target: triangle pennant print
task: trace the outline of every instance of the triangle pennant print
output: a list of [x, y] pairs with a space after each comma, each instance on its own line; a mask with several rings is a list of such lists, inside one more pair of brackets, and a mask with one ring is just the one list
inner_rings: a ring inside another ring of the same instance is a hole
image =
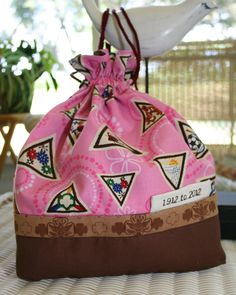
[[95, 86], [94, 85], [93, 92], [92, 96], [99, 96], [100, 94], [98, 88]]
[[162, 118], [164, 115], [160, 110], [153, 105], [149, 103], [143, 102], [136, 102], [136, 101], [134, 102], [140, 112], [141, 112], [142, 116], [142, 123], [143, 121], [142, 132], [144, 133]]
[[87, 74], [88, 73], [90, 73], [89, 69], [83, 64], [83, 56], [81, 54], [77, 55], [77, 56], [73, 58], [69, 61], [71, 65], [76, 71]]
[[70, 213], [74, 212], [76, 213], [80, 213], [89, 212], [78, 198], [73, 184], [73, 182], [70, 186], [60, 192], [54, 197], [49, 206], [47, 212], [50, 213]]
[[135, 174], [136, 173], [127, 173], [129, 174], [111, 175], [100, 175], [101, 178], [108, 189], [109, 191], [121, 207], [123, 206], [127, 198], [131, 188]]
[[132, 76], [134, 72], [133, 70], [126, 70], [125, 73], [125, 80], [133, 79], [132, 78]]
[[18, 160], [18, 164], [23, 165], [33, 170], [40, 175], [46, 178], [52, 179], [56, 179], [56, 175], [54, 167], [52, 146], [53, 138], [48, 139], [36, 144], [34, 144], [24, 150], [20, 155]]
[[133, 79], [132, 78], [132, 76], [134, 72], [134, 68], [133, 70], [128, 68], [127, 69], [128, 62], [131, 56], [132, 55], [128, 55], [126, 56], [119, 56], [122, 64], [124, 66], [125, 72], [125, 80]]
[[171, 187], [175, 189], [179, 189], [180, 188], [184, 173], [185, 167], [186, 157], [186, 153], [182, 153], [180, 154], [176, 154], [172, 155], [162, 156], [155, 158], [154, 160], [160, 167], [163, 174], [165, 178], [171, 186]]
[[63, 113], [68, 117], [71, 119], [73, 119], [78, 110], [79, 110], [80, 106], [81, 105], [78, 105], [66, 111], [62, 111], [62, 113]]
[[117, 147], [119, 147], [127, 149], [133, 153], [137, 155], [139, 155], [144, 154], [140, 151], [135, 149], [129, 145], [127, 144], [113, 133], [106, 125], [100, 132], [95, 140], [95, 144], [93, 146], [94, 149], [102, 149], [106, 148], [107, 149]]
[[184, 122], [178, 121], [179, 127], [183, 135], [184, 139], [186, 143], [197, 159], [199, 159], [205, 156], [205, 155], [208, 151], [207, 147], [202, 142], [194, 131], [188, 124]]
[[125, 69], [127, 65], [127, 63], [128, 61], [131, 56], [132, 55], [129, 55], [125, 56], [119, 56], [122, 63], [124, 67]]
[[107, 62], [102, 62], [101, 64], [103, 69], [105, 69], [107, 65]]
[[73, 119], [72, 122], [71, 127], [69, 133], [69, 138], [72, 145], [74, 145], [76, 141], [79, 137], [87, 121], [88, 120], [78, 119]]

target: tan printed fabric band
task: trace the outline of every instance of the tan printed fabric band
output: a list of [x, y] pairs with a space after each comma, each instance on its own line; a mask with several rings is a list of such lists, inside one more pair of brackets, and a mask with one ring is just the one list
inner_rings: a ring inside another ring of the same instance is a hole
[[138, 235], [146, 235], [164, 231], [196, 223], [212, 217], [218, 214], [217, 201], [216, 195], [205, 198], [199, 201], [153, 213], [132, 215], [114, 216], [98, 216], [62, 217], [40, 216], [36, 216], [19, 214], [15, 213], [15, 225], [16, 235], [22, 236], [33, 237], [55, 238], [62, 237], [68, 238], [73, 237], [128, 237]]

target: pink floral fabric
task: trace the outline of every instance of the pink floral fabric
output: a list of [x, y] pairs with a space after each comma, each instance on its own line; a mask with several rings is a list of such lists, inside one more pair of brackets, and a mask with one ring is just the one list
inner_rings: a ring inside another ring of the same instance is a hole
[[146, 213], [150, 212], [151, 200], [152, 196], [179, 189], [187, 185], [208, 179], [213, 179], [215, 174], [214, 162], [210, 153], [186, 121], [173, 109], [159, 100], [151, 97], [134, 89], [130, 77], [136, 66], [136, 61], [131, 51], [120, 51], [115, 54], [111, 54], [106, 50], [101, 50], [94, 56], [78, 56], [71, 61], [72, 67], [84, 74], [85, 78], [79, 90], [66, 101], [52, 109], [38, 124], [31, 133], [20, 154], [15, 177], [15, 198], [18, 211], [23, 214], [64, 216], [73, 215], [116, 215]]

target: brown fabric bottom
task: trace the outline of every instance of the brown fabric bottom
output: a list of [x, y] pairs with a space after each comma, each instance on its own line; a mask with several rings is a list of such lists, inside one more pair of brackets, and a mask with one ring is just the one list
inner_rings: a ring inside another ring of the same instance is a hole
[[217, 216], [201, 222], [175, 229], [159, 233], [142, 236], [113, 238], [109, 237], [64, 238], [40, 238], [17, 236], [17, 275], [21, 278], [29, 280], [39, 280], [45, 278], [74, 277], [83, 277], [112, 275], [135, 274], [153, 272], [179, 272], [200, 270], [216, 266], [225, 263], [225, 255], [220, 243], [219, 221]]

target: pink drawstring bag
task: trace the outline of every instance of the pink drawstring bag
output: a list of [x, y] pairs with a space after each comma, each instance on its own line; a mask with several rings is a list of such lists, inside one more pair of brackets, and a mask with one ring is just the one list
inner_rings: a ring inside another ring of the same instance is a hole
[[[79, 90], [66, 101], [53, 108], [38, 124], [32, 131], [19, 156], [16, 172], [14, 188], [15, 198], [15, 226], [17, 246], [16, 265], [18, 277], [29, 280], [39, 280], [44, 278], [81, 277], [132, 274], [155, 272], [179, 272], [205, 269], [225, 263], [225, 255], [221, 247], [216, 193], [214, 186], [215, 173], [214, 162], [211, 154], [186, 121], [174, 109], [158, 100], [136, 90], [132, 85], [137, 77], [137, 70], [139, 66], [140, 50], [136, 39], [136, 47], [130, 42], [115, 12], [113, 13], [123, 34], [132, 46], [132, 51], [119, 51], [113, 54], [107, 49], [102, 49], [105, 27], [109, 12], [105, 11], [103, 17], [100, 49], [93, 55], [78, 56], [70, 61], [76, 71], [84, 74], [85, 78]], [[135, 34], [126, 13], [122, 10], [127, 21]]]

